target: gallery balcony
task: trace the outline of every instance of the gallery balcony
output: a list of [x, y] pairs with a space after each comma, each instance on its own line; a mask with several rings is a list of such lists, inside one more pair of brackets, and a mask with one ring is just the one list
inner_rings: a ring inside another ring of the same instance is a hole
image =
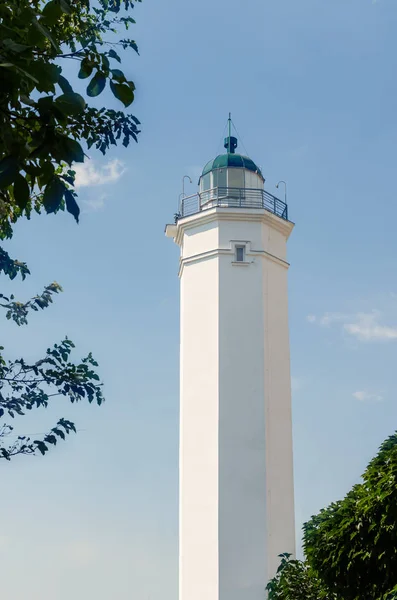
[[266, 210], [283, 219], [288, 221], [288, 208], [286, 203], [263, 189], [245, 188], [216, 187], [190, 196], [186, 196], [181, 199], [179, 212], [176, 216], [176, 219], [187, 217], [214, 208], [260, 209]]

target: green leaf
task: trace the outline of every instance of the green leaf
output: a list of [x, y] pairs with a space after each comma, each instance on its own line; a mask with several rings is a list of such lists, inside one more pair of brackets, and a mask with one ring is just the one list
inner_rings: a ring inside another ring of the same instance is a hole
[[38, 80], [29, 73], [23, 69], [17, 66], [18, 65], [13, 65], [16, 70], [20, 73], [27, 77], [33, 81], [37, 84], [39, 83]]
[[77, 141], [71, 138], [63, 137], [62, 141], [61, 150], [63, 154], [63, 160], [70, 165], [74, 162], [84, 162], [84, 157], [85, 157], [83, 149]]
[[47, 213], [52, 213], [57, 211], [61, 206], [62, 201], [65, 190], [65, 186], [58, 178], [54, 176], [45, 189], [43, 197], [43, 204], [45, 209]]
[[55, 436], [56, 435], [50, 434], [45, 437], [45, 441], [50, 444], [56, 445], [57, 444], [57, 440]]
[[[37, 48], [42, 50], [46, 48], [47, 39], [45, 35], [35, 27], [29, 26], [26, 38], [26, 43], [32, 47]], [[46, 23], [53, 27], [51, 20], [44, 17]], [[57, 21], [54, 19], [54, 23]]]
[[137, 54], [139, 54], [139, 50], [137, 45], [136, 42], [130, 39], [122, 39], [124, 40], [120, 40], [120, 42], [125, 50], [128, 47], [133, 49]]
[[46, 161], [46, 162], [40, 164], [41, 170], [39, 178], [39, 182], [41, 187], [47, 185], [54, 175], [55, 170], [54, 166], [50, 161]]
[[123, 103], [125, 107], [129, 106], [134, 100], [134, 94], [131, 88], [126, 84], [121, 84], [115, 83], [111, 80], [110, 85], [111, 89], [115, 97]]
[[39, 98], [37, 103], [38, 109], [40, 116], [44, 116], [48, 114], [51, 110], [53, 106], [53, 96], [48, 96]]
[[102, 68], [104, 72], [108, 75], [110, 66], [108, 58], [105, 54], [102, 54], [101, 59], [102, 57]]
[[73, 194], [70, 190], [65, 190], [65, 198], [67, 211], [73, 215], [78, 224], [79, 220], [80, 209], [77, 203]]
[[71, 14], [71, 9], [70, 5], [69, 0], [59, 0], [61, 11], [69, 15]]
[[70, 115], [74, 116], [79, 114], [83, 112], [85, 108], [86, 104], [84, 98], [80, 95], [76, 93], [72, 92], [67, 92], [55, 99], [55, 103], [58, 108], [66, 115]]
[[0, 162], [0, 188], [5, 189], [14, 182], [17, 174], [18, 174], [18, 164], [17, 160], [13, 157], [4, 157]]
[[37, 87], [38, 91], [43, 92], [55, 92], [54, 84], [58, 83], [60, 77], [61, 69], [60, 67], [52, 63], [48, 63], [41, 59], [30, 62], [29, 68], [29, 72], [36, 78], [37, 82]]
[[15, 53], [20, 53], [28, 49], [30, 47], [29, 46], [15, 42], [13, 39], [8, 38], [3, 40], [2, 41], [2, 45], [8, 50]]
[[43, 9], [42, 13], [45, 18], [47, 23], [51, 25], [55, 24], [57, 20], [61, 17], [62, 13], [60, 3], [56, 0], [52, 0], [47, 3]]
[[94, 64], [86, 58], [85, 58], [81, 61], [80, 65], [80, 69], [78, 74], [78, 78], [83, 79], [88, 78], [91, 74], [93, 70]]
[[29, 186], [26, 180], [22, 175], [18, 173], [15, 179], [13, 190], [15, 202], [21, 209], [25, 209], [30, 197], [30, 193]]
[[35, 102], [27, 96], [23, 94], [21, 94], [20, 97], [20, 101], [24, 104], [31, 106], [35, 106]]
[[34, 442], [37, 446], [38, 449], [42, 455], [46, 455], [45, 454], [48, 450], [48, 449], [47, 445], [43, 442], [38, 440], [35, 440]]
[[124, 74], [121, 70], [117, 69], [112, 69], [111, 72], [114, 80], [119, 81], [117, 82], [122, 83], [126, 81], [125, 75]]
[[119, 62], [120, 63], [121, 63], [121, 59], [117, 53], [112, 49], [109, 52], [109, 57], [113, 58]]
[[88, 96], [93, 97], [97, 96], [102, 92], [105, 87], [106, 83], [106, 79], [102, 73], [98, 71], [92, 79], [87, 87], [87, 94]]
[[63, 93], [67, 94], [68, 93], [74, 93], [72, 87], [66, 78], [61, 75], [60, 75], [58, 80], [58, 84], [61, 88], [63, 92]]
[[131, 17], [121, 17], [120, 20], [123, 24], [124, 23], [126, 29], [128, 30], [129, 26], [129, 24], [134, 24], [137, 22]]
[[37, 28], [39, 32], [43, 34], [50, 42], [51, 44], [58, 53], [60, 52], [60, 47], [56, 44], [47, 28], [40, 22], [38, 20], [34, 19], [32, 22], [33, 26]]

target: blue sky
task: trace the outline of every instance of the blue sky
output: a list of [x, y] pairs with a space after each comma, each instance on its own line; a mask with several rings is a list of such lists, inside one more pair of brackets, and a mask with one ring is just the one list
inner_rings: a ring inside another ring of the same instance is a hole
[[[49, 310], [32, 316], [26, 329], [3, 322], [3, 342], [10, 356], [38, 357], [46, 347], [66, 334], [76, 342], [80, 354], [92, 349], [101, 366], [108, 402], [102, 407], [72, 406], [56, 401], [52, 409], [35, 415], [23, 425], [28, 433], [44, 432], [60, 416], [74, 419], [80, 432], [45, 458], [22, 458], [2, 466], [0, 553], [3, 597], [19, 598], [28, 593], [30, 600], [108, 599], [175, 600], [177, 593], [178, 338], [178, 248], [163, 236], [164, 224], [172, 220], [184, 173], [196, 178], [202, 166], [220, 151], [226, 117], [230, 110], [248, 153], [262, 167], [270, 193], [279, 179], [287, 180], [290, 216], [297, 225], [289, 241], [291, 354], [292, 360], [297, 535], [303, 521], [328, 503], [342, 496], [357, 479], [383, 439], [396, 429], [397, 255], [395, 187], [397, 79], [397, 6], [393, 0], [244, 0], [203, 0], [199, 3], [146, 0], [135, 10], [137, 23], [133, 32], [142, 56], [125, 55], [124, 69], [138, 87], [133, 112], [142, 120], [140, 144], [114, 150], [104, 159], [91, 151], [92, 161], [80, 174], [81, 225], [76, 226], [69, 215], [45, 216], [18, 225], [7, 250], [28, 262], [33, 275], [26, 282], [5, 286], [26, 299], [54, 279], [66, 290]], [[107, 92], [97, 101], [115, 104]]]

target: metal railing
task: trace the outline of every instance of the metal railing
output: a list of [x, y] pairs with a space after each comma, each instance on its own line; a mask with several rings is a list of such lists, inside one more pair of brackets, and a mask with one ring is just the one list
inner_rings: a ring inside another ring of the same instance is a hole
[[190, 216], [206, 210], [218, 207], [243, 208], [264, 209], [269, 211], [283, 219], [288, 220], [288, 209], [287, 204], [271, 194], [262, 189], [244, 188], [217, 187], [194, 195], [182, 198], [181, 200], [179, 218]]

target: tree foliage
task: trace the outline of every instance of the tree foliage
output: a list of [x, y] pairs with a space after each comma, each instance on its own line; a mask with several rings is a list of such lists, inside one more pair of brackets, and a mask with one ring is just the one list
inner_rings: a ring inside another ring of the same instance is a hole
[[369, 464], [360, 483], [354, 486], [344, 499], [331, 505], [312, 518], [304, 527], [304, 546], [306, 555], [309, 562], [328, 587], [338, 593], [346, 600], [357, 600], [363, 598], [380, 598], [387, 597], [397, 585], [397, 434], [393, 434], [383, 443], [378, 453]]
[[[53, 397], [62, 396], [74, 403], [84, 399], [101, 405], [104, 400], [99, 376], [96, 371], [97, 363], [90, 353], [77, 364], [70, 361], [70, 356], [74, 345], [72, 341], [66, 338], [62, 342], [47, 349], [43, 357], [33, 363], [29, 363], [22, 358], [7, 361], [1, 353], [5, 348], [0, 347], [0, 419], [7, 417], [13, 419], [24, 415], [35, 408], [46, 408]], [[34, 454], [38, 452], [45, 454], [51, 445], [55, 445], [59, 439], [63, 439], [72, 431], [76, 431], [74, 424], [62, 417], [55, 426], [41, 439], [32, 440], [27, 436], [23, 435], [15, 437], [13, 433], [14, 428], [8, 423], [0, 421], [0, 458], [8, 460], [17, 454]], [[52, 295], [62, 290], [56, 282], [45, 288], [43, 293], [24, 303], [17, 302], [2, 296], [3, 302], [0, 306], [6, 309], [6, 316], [18, 325], [26, 325], [29, 310], [37, 311], [48, 307], [52, 300]]]
[[[86, 0], [8, 0], [0, 4], [0, 238], [11, 237], [13, 224], [22, 216], [29, 216], [33, 210], [51, 213], [65, 208], [78, 220], [80, 211], [76, 199], [73, 164], [84, 161], [85, 155], [81, 142], [85, 142], [88, 147], [94, 146], [103, 153], [119, 141], [127, 147], [131, 139], [137, 141], [139, 121], [136, 117], [119, 110], [91, 107], [86, 99], [97, 97], [108, 85], [117, 100], [127, 107], [133, 102], [135, 86], [119, 68], [120, 59], [118, 47], [138, 52], [136, 41], [128, 38], [117, 39], [118, 28], [127, 29], [136, 22], [127, 13], [139, 0], [107, 0], [99, 0], [94, 7]], [[65, 76], [63, 66], [66, 61], [78, 61], [78, 78], [86, 80], [86, 98], [75, 92], [72, 85]]]
[[280, 568], [275, 578], [270, 581], [268, 586], [269, 600], [313, 600], [317, 599], [336, 600], [397, 600], [397, 433], [388, 438], [381, 446], [378, 453], [369, 464], [362, 477], [362, 482], [354, 486], [343, 500], [333, 503], [304, 525], [304, 541], [305, 561], [290, 560], [289, 555], [282, 555]]
[[334, 600], [335, 596], [331, 595], [320, 580], [314, 574], [307, 562], [292, 559], [290, 554], [286, 553], [280, 556], [281, 562], [276, 575], [267, 585], [268, 600]]
[[[86, 398], [90, 403], [95, 401], [100, 405], [103, 401], [101, 386], [98, 385], [99, 377], [95, 370], [98, 365], [90, 354], [77, 365], [69, 361], [71, 351], [74, 346], [73, 342], [66, 338], [59, 344], [55, 344], [52, 348], [48, 348], [44, 357], [32, 364], [28, 364], [22, 359], [7, 362], [0, 355], [0, 417], [6, 414], [13, 419], [17, 416], [22, 416], [34, 408], [47, 407], [52, 397], [61, 395], [68, 398], [73, 403]], [[74, 424], [62, 417], [53, 428], [41, 439], [32, 440], [27, 436], [18, 436], [15, 440], [8, 442], [14, 428], [6, 423], [0, 424], [0, 458], [8, 459], [17, 454], [33, 454], [37, 451], [44, 455], [48, 450], [50, 445], [56, 445], [58, 439], [65, 439], [65, 435], [72, 431], [76, 431]]]
[[[80, 212], [74, 187], [75, 175], [72, 165], [85, 161], [85, 147], [93, 147], [105, 154], [110, 147], [119, 143], [126, 147], [132, 140], [137, 141], [140, 123], [136, 117], [121, 110], [91, 106], [89, 100], [100, 95], [107, 85], [118, 103], [128, 108], [134, 100], [135, 85], [120, 69], [120, 48], [138, 53], [136, 41], [118, 34], [118, 29], [128, 30], [136, 21], [128, 14], [140, 0], [98, 0], [92, 6], [88, 0], [4, 0], [0, 7], [0, 239], [11, 238], [15, 223], [22, 217], [30, 218], [32, 211], [51, 213], [66, 209], [78, 221]], [[22, 358], [7, 361], [0, 346], [0, 458], [9, 460], [17, 454], [45, 454], [52, 445], [76, 429], [73, 423], [63, 418], [45, 435], [33, 440], [27, 435], [16, 436], [8, 420], [23, 416], [33, 409], [46, 408], [54, 397], [63, 396], [73, 403], [85, 399], [100, 405], [103, 401], [102, 386], [97, 373], [97, 363], [91, 354], [76, 363], [71, 360], [74, 343], [66, 337], [33, 363]], [[20, 326], [26, 325], [29, 312], [47, 308], [62, 288], [55, 282], [44, 288], [43, 292], [25, 302], [18, 301], [11, 295], [0, 294], [0, 308], [5, 308], [5, 317]], [[11, 258], [4, 248], [0, 248], [0, 275], [12, 280], [19, 276], [24, 280], [30, 273], [27, 263]], [[77, 93], [65, 75], [66, 60], [77, 65], [76, 76], [84, 83], [85, 95]]]

